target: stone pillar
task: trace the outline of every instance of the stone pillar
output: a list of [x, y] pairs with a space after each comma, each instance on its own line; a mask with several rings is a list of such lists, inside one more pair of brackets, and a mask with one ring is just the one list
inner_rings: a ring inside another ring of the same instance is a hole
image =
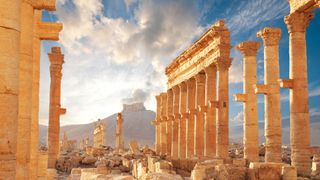
[[161, 114], [160, 131], [161, 131], [160, 142], [161, 149], [160, 154], [162, 155], [166, 154], [167, 150], [167, 139], [166, 128], [167, 118], [166, 114], [167, 106], [167, 93], [162, 93], [160, 94], [161, 98]]
[[166, 113], [167, 119], [166, 125], [167, 141], [167, 154], [170, 155], [171, 155], [172, 139], [172, 131], [173, 113], [173, 90], [171, 89], [170, 88], [167, 92], [167, 109]]
[[157, 106], [156, 113], [156, 118], [154, 122], [155, 128], [155, 150], [157, 154], [160, 154], [160, 138], [161, 134], [160, 129], [161, 110], [161, 95], [157, 95], [159, 96], [156, 96], [156, 102]]
[[124, 149], [123, 135], [122, 124], [123, 126], [123, 121], [122, 114], [120, 113], [117, 114], [116, 129], [116, 147], [117, 151], [120, 151]]
[[257, 36], [262, 38], [264, 43], [264, 67], [265, 65], [264, 74], [264, 85], [257, 85], [255, 91], [258, 94], [265, 94], [265, 135], [266, 141], [265, 146], [266, 150], [265, 155], [265, 162], [282, 162], [281, 143], [282, 145], [281, 132], [281, 112], [280, 91], [280, 87], [278, 81], [280, 79], [279, 58], [279, 44], [281, 36], [281, 29], [277, 28], [265, 28], [258, 32]]
[[60, 123], [60, 115], [65, 114], [66, 110], [62, 108], [61, 107], [60, 103], [61, 93], [62, 65], [64, 62], [64, 56], [65, 55], [61, 54], [61, 50], [60, 47], [53, 47], [52, 52], [48, 54], [51, 65], [50, 66], [50, 75], [51, 79], [50, 88], [50, 101], [49, 116], [48, 139], [48, 168], [55, 168], [56, 161], [58, 157], [59, 153], [59, 145]]
[[229, 138], [229, 129], [228, 125], [229, 119], [229, 68], [231, 65], [231, 59], [220, 59], [216, 62], [216, 66], [218, 71], [218, 80], [217, 78], [218, 84], [217, 82], [218, 87], [217, 104], [218, 102], [217, 109], [218, 107], [217, 114], [216, 131], [217, 135], [216, 144], [216, 156], [219, 158], [227, 158], [228, 156]]
[[187, 111], [186, 113], [187, 108], [186, 104], [187, 98], [187, 86], [185, 82], [182, 82], [179, 86], [180, 91], [179, 106], [180, 119], [179, 122], [179, 134], [178, 141], [179, 139], [178, 147], [178, 151], [179, 159], [185, 159], [186, 157], [186, 133], [187, 115]]
[[62, 29], [62, 23], [47, 23], [41, 22], [41, 18], [42, 12], [41, 10], [34, 10], [34, 25], [33, 48], [33, 75], [32, 80], [33, 78], [32, 91], [32, 102], [31, 133], [30, 154], [31, 152], [30, 159], [30, 179], [36, 179], [37, 173], [37, 168], [38, 158], [38, 150], [39, 142], [38, 144], [39, 134], [39, 92], [40, 70], [40, 64], [41, 40], [50, 40], [55, 41], [59, 40], [59, 33]]
[[204, 155], [208, 157], [214, 157], [216, 153], [216, 105], [215, 107], [216, 101], [216, 75], [217, 71], [215, 65], [211, 65], [205, 69], [206, 74], [205, 95], [205, 104], [207, 108], [207, 112], [205, 114], [205, 139], [204, 137], [205, 142]]
[[290, 133], [291, 155], [292, 165], [297, 167], [297, 172], [300, 174], [310, 174], [311, 169], [310, 150], [310, 126], [308, 100], [308, 89], [307, 66], [306, 34], [306, 30], [311, 20], [314, 16], [314, 14], [299, 12], [295, 12], [285, 17], [285, 22], [287, 26], [289, 33], [290, 78], [290, 80], [282, 83], [282, 87], [286, 87], [290, 88]]
[[195, 107], [195, 86], [196, 88], [195, 80], [196, 79], [192, 78], [186, 81], [187, 88], [187, 105], [188, 115], [186, 133], [187, 133], [186, 136], [187, 139], [186, 144], [186, 156], [187, 158], [191, 158], [194, 154], [194, 125]]
[[16, 156], [17, 134], [18, 112], [19, 108], [18, 104], [19, 86], [19, 73], [20, 51], [20, 20], [21, 0], [0, 0], [0, 10], [1, 14], [0, 19], [0, 65], [1, 69], [0, 74], [0, 117], [1, 121], [0, 140], [0, 177], [6, 177], [14, 179], [16, 174]]
[[244, 135], [243, 139], [244, 149], [244, 158], [250, 161], [250, 162], [254, 162], [259, 160], [259, 152], [258, 145], [259, 147], [258, 130], [258, 107], [257, 96], [255, 93], [254, 85], [257, 83], [257, 73], [256, 56], [260, 45], [259, 42], [251, 41], [247, 41], [237, 45], [237, 49], [242, 53], [243, 57], [243, 67], [244, 71], [243, 80], [243, 86], [244, 94], [235, 94], [235, 101], [244, 103], [243, 107], [244, 115]]
[[179, 127], [180, 116], [179, 109], [179, 105], [180, 91], [179, 86], [175, 86], [174, 88], [173, 86], [173, 116], [174, 118], [172, 122], [172, 140], [171, 153], [171, 157], [174, 159], [178, 159], [178, 145]]
[[197, 108], [197, 113], [195, 117], [195, 124], [194, 151], [196, 156], [201, 157], [204, 155], [204, 115], [206, 111], [205, 102], [205, 86], [206, 76], [204, 72], [200, 73], [195, 76], [196, 82], [195, 104], [195, 108]]

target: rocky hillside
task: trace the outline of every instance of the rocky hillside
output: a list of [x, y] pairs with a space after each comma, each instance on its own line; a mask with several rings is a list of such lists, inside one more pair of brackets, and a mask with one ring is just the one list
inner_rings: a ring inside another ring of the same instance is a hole
[[[155, 117], [155, 112], [149, 110], [129, 111], [122, 111], [123, 121], [124, 119], [123, 128], [125, 145], [127, 145], [128, 141], [133, 140], [137, 140], [142, 145], [153, 145], [155, 136], [155, 129], [151, 122]], [[61, 127], [60, 136], [63, 137], [63, 133], [67, 131], [68, 139], [76, 139], [79, 144], [81, 138], [89, 138], [91, 143], [93, 142], [93, 138], [94, 122], [89, 124], [74, 125], [70, 125]], [[107, 145], [114, 146], [115, 142], [115, 135], [116, 119], [117, 115], [116, 113], [100, 121], [104, 122], [106, 125], [106, 131], [107, 135], [106, 142]], [[42, 144], [46, 144], [47, 132], [47, 126], [40, 125], [40, 141]]]

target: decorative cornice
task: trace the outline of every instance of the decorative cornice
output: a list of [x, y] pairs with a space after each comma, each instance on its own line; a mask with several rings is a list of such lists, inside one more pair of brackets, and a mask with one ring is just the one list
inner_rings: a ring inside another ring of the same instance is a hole
[[310, 12], [317, 8], [319, 8], [320, 4], [320, 0], [288, 0], [290, 5], [290, 13], [299, 12]]
[[280, 40], [281, 36], [281, 29], [279, 28], [264, 28], [264, 29], [260, 31], [257, 33], [257, 37], [261, 37], [263, 39], [264, 45], [265, 46], [272, 46], [279, 45]]
[[284, 22], [286, 23], [289, 33], [300, 32], [306, 32], [306, 30], [310, 22], [314, 17], [314, 14], [312, 13], [298, 12], [294, 12], [287, 16], [285, 16]]
[[237, 45], [236, 48], [238, 50], [246, 57], [247, 56], [256, 56], [258, 50], [260, 45], [260, 43], [255, 41], [245, 41], [247, 42], [243, 42]]
[[33, 2], [32, 3], [32, 4], [35, 9], [41, 10], [43, 9], [49, 11], [55, 11], [56, 9], [56, 0], [28, 0]]

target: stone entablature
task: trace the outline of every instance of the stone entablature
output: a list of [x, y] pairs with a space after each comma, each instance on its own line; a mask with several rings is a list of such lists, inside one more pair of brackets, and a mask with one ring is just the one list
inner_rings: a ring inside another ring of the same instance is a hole
[[230, 53], [231, 46], [230, 43], [230, 33], [228, 29], [224, 25], [224, 21], [221, 20], [217, 22], [188, 49], [175, 59], [166, 69], [166, 74], [168, 77], [168, 82], [167, 84], [169, 89], [187, 79], [189, 79], [197, 74], [205, 68], [214, 63], [221, 62], [231, 62]]
[[292, 13], [296, 11], [303, 12], [309, 12], [315, 9], [320, 7], [320, 0], [289, 0], [290, 6], [290, 12]]

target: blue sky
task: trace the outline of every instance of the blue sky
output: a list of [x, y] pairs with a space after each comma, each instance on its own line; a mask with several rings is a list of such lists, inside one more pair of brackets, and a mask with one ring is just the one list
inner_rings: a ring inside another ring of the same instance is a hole
[[[65, 55], [65, 63], [63, 69], [62, 94], [62, 105], [68, 109], [67, 114], [62, 117], [61, 124], [67, 124], [88, 123], [122, 110], [122, 102], [144, 101], [148, 109], [155, 110], [155, 100], [154, 96], [166, 90], [166, 78], [164, 74], [164, 68], [177, 56], [194, 42], [211, 24], [220, 19], [224, 19], [231, 32], [232, 45], [234, 46], [243, 41], [254, 40], [262, 42], [257, 57], [259, 83], [263, 83], [263, 51], [262, 40], [256, 37], [256, 32], [265, 27], [278, 27], [282, 29], [282, 36], [280, 44], [280, 58], [281, 78], [288, 78], [289, 74], [288, 39], [287, 29], [283, 21], [284, 16], [289, 14], [289, 6], [286, 0], [201, 0], [197, 1], [191, 0], [98, 0], [58, 0], [57, 12], [52, 13], [44, 12], [43, 21], [53, 22], [58, 21], [64, 23], [64, 28], [59, 42], [42, 42], [41, 63], [41, 95], [40, 122], [47, 125], [49, 100], [49, 65], [47, 54], [52, 46], [58, 45], [63, 47]], [[308, 71], [310, 95], [309, 101], [311, 115], [320, 115], [320, 80], [319, 76], [320, 60], [320, 32], [320, 14], [318, 9], [315, 17], [311, 22], [307, 32], [308, 58]], [[230, 70], [230, 123], [241, 123], [242, 117], [242, 104], [234, 102], [232, 94], [242, 93], [242, 59], [241, 54], [232, 49], [233, 64]], [[289, 90], [282, 90], [282, 114], [284, 118], [289, 116]], [[259, 95], [259, 120], [263, 122], [264, 112], [263, 95]]]

